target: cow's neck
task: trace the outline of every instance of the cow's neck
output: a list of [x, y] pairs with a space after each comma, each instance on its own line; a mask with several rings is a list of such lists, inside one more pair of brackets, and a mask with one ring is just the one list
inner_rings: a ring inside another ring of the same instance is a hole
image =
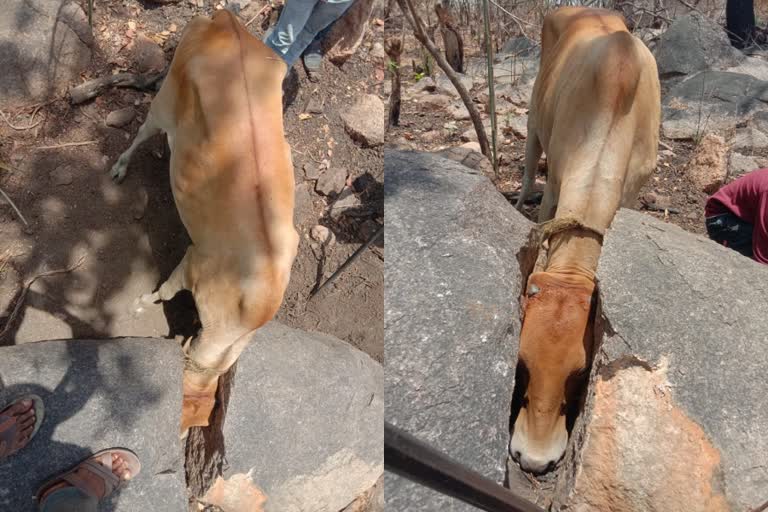
[[594, 232], [577, 228], [565, 231], [554, 235], [550, 238], [547, 264], [545, 271], [552, 273], [579, 276], [594, 280], [602, 245], [600, 237]]

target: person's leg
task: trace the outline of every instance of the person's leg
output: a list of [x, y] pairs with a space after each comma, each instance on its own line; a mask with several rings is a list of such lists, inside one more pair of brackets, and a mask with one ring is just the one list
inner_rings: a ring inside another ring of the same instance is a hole
[[341, 17], [352, 4], [355, 0], [326, 0], [318, 3], [304, 25], [302, 31], [298, 34], [290, 47], [283, 57], [290, 67], [299, 58], [318, 35], [322, 31], [328, 27], [334, 22]]
[[282, 10], [279, 18], [276, 24], [267, 34], [264, 42], [287, 62], [289, 70], [292, 65], [295, 58], [289, 61], [287, 55], [291, 50], [294, 43], [298, 35], [302, 32], [316, 5], [319, 0], [287, 0]]
[[751, 258], [753, 257], [752, 242], [752, 238], [753, 226], [730, 213], [726, 213], [708, 218], [705, 221], [708, 234], [712, 240], [736, 251], [743, 255]]

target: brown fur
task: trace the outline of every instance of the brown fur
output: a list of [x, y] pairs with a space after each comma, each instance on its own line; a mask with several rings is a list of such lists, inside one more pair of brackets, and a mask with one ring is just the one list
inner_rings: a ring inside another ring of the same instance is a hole
[[[299, 240], [293, 225], [294, 185], [290, 149], [284, 137], [282, 118], [282, 80], [286, 70], [285, 63], [260, 41], [249, 34], [230, 12], [222, 9], [211, 18], [197, 17], [190, 21], [184, 31], [167, 76], [132, 147], [121, 158], [116, 168], [128, 159], [132, 151], [153, 129], [167, 132], [171, 151], [171, 184], [178, 212], [193, 242], [179, 265], [150, 300], [169, 300], [182, 288], [193, 292], [203, 329], [190, 345], [184, 379], [184, 408], [181, 428], [207, 424], [219, 376], [234, 363], [254, 331], [274, 316], [282, 301]], [[119, 170], [112, 172], [120, 179]]]
[[631, 204], [655, 167], [660, 118], [660, 97], [657, 67], [654, 59], [643, 43], [628, 33], [622, 17], [612, 11], [566, 6], [545, 17], [542, 33], [541, 65], [530, 104], [524, 181], [517, 207], [521, 208], [533, 184], [538, 161], [543, 151], [547, 153], [548, 177], [538, 221], [573, 221], [574, 226], [554, 234], [550, 240], [545, 272], [530, 277], [534, 281], [546, 278], [549, 287], [560, 289], [577, 279], [583, 291], [540, 295], [535, 308], [527, 307], [521, 338], [520, 359], [522, 364], [539, 370], [531, 371], [527, 394], [528, 404], [517, 418], [511, 447], [531, 469], [539, 471], [562, 455], [567, 437], [563, 416], [566, 402], [566, 384], [570, 376], [584, 370], [589, 360], [585, 342], [589, 337], [589, 307], [584, 307], [586, 297], [591, 296], [604, 233], [620, 206]]

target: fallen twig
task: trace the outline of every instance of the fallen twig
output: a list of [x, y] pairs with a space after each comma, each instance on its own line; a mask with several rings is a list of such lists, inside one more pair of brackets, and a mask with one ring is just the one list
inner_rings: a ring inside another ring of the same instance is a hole
[[753, 509], [751, 512], [762, 512], [766, 510], [768, 510], [768, 501], [765, 502], [765, 503], [758, 507]]
[[269, 9], [271, 8], [271, 4], [267, 4], [260, 10], [249, 20], [245, 23], [246, 28], [247, 27], [260, 16]]
[[0, 169], [10, 172], [18, 172], [17, 169], [16, 169], [12, 167], [8, 164], [6, 164], [0, 161]]
[[31, 287], [37, 279], [70, 272], [78, 268], [85, 261], [85, 255], [83, 255], [75, 264], [67, 268], [49, 271], [38, 274], [31, 278], [25, 285], [16, 303], [3, 328], [0, 332], [0, 341], [4, 338], [8, 332], [20, 310], [25, 300], [26, 295]]
[[384, 226], [382, 224], [379, 228], [368, 241], [354, 252], [330, 277], [323, 283], [315, 288], [309, 295], [308, 301], [310, 301], [319, 294], [320, 291], [333, 281], [353, 262], [374, 242], [383, 235]]
[[56, 149], [66, 147], [81, 146], [93, 144], [97, 143], [99, 141], [93, 140], [90, 141], [74, 142], [63, 143], [55, 145], [47, 146], [40, 146], [32, 149], [39, 150]]
[[28, 130], [37, 126], [42, 122], [42, 119], [36, 123], [32, 124], [37, 113], [40, 108], [41, 107], [37, 107], [33, 112], [28, 126], [17, 126], [12, 124], [4, 112], [0, 110], [0, 115], [9, 127], [15, 130], [19, 131], [23, 131]]
[[165, 76], [166, 70], [158, 73], [150, 73], [139, 75], [131, 73], [120, 73], [102, 77], [88, 81], [69, 90], [71, 104], [79, 104], [91, 99], [101, 94], [106, 90], [111, 87], [132, 88], [140, 90], [148, 90], [154, 87], [155, 84]]
[[1, 189], [0, 188], [0, 193], [11, 206], [16, 213], [22, 221], [26, 227], [30, 227], [27, 221], [21, 212], [15, 204], [5, 192]]

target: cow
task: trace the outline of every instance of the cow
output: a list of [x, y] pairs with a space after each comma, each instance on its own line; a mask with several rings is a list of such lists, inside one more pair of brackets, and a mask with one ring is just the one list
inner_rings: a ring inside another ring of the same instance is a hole
[[541, 60], [529, 107], [528, 132], [522, 189], [516, 207], [520, 210], [531, 190], [541, 152], [546, 152], [548, 173], [538, 218], [542, 245], [549, 244], [542, 270], [530, 275], [522, 302], [523, 314], [518, 365], [518, 385], [522, 391], [509, 451], [525, 471], [541, 473], [552, 469], [563, 455], [567, 444], [566, 412], [577, 405], [579, 395], [583, 391], [591, 362], [593, 298], [596, 292], [595, 276], [604, 234], [619, 207], [630, 207], [656, 166], [660, 119], [660, 89], [655, 58], [640, 40], [630, 34], [622, 16], [609, 10], [566, 6], [548, 14], [543, 22]]
[[220, 10], [211, 17], [195, 17], [185, 28], [166, 77], [133, 143], [119, 158], [110, 171], [112, 178], [119, 182], [125, 178], [129, 159], [139, 145], [153, 135], [165, 131], [171, 151], [170, 178], [175, 205], [192, 241], [180, 263], [156, 292], [142, 297], [143, 302], [170, 301], [182, 288], [192, 291], [202, 326], [187, 348], [183, 381], [182, 436], [193, 426], [206, 426], [214, 406], [218, 380], [236, 361], [256, 329], [272, 319], [281, 305], [298, 247], [298, 235], [293, 224], [294, 178], [290, 148], [284, 136], [282, 113], [282, 82], [287, 70], [284, 61], [259, 40], [251, 35], [230, 11]]

